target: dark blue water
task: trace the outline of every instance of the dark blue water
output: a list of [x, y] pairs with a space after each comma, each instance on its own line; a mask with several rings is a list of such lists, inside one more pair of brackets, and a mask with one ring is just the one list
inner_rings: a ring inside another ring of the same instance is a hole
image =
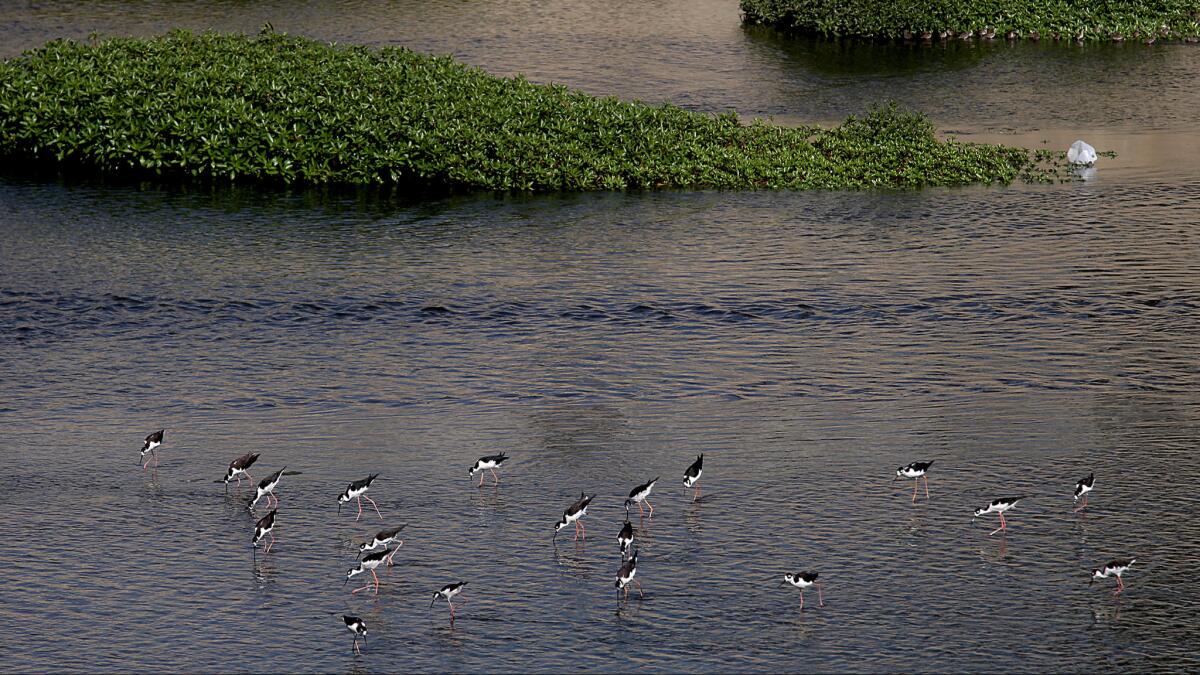
[[[742, 29], [730, 4], [619, 6], [606, 12], [577, 5], [395, 5], [87, 3], [5, 9], [11, 49], [96, 29], [153, 32], [172, 24], [254, 30], [267, 14], [278, 28], [357, 42], [402, 42], [625, 97], [667, 96], [689, 106], [836, 119], [882, 91], [912, 92], [938, 121], [974, 137], [1100, 138], [1123, 153], [1081, 184], [890, 193], [661, 193], [405, 199], [376, 194], [82, 184], [11, 174], [0, 180], [0, 500], [1, 665], [7, 670], [284, 671], [1195, 670], [1197, 439], [1200, 435], [1198, 206], [1193, 88], [1168, 86], [1178, 72], [1194, 73], [1198, 51], [1179, 46], [1101, 51], [1096, 62], [1045, 45], [984, 47], [972, 57], [818, 46]], [[259, 451], [256, 478], [287, 465], [273, 551], [251, 555], [247, 493], [217, 483], [233, 456]], [[643, 599], [618, 600], [614, 586], [625, 493], [656, 475], [654, 519], [637, 522]], [[341, 586], [362, 537], [405, 522], [404, 543], [376, 598]], [[1101, 62], [1135, 75], [1099, 107], [1060, 97], [1049, 87]], [[562, 509], [584, 490], [598, 495], [586, 518], [587, 545], [551, 535]], [[351, 481], [380, 472], [371, 493], [385, 517], [337, 510], [336, 495]], [[1088, 582], [1089, 569], [1128, 555], [1138, 558], [1119, 600]], [[911, 504], [911, 484], [890, 482], [896, 466], [931, 458], [930, 500]], [[971, 528], [972, 509], [1006, 494], [1025, 494], [1002, 537], [992, 517]], [[479, 455], [508, 452], [500, 486], [476, 489], [464, 473]], [[826, 607], [790, 588], [776, 588], [784, 571], [820, 570]], [[430, 594], [457, 580], [470, 580], [454, 625]], [[167, 428], [157, 472], [136, 465], [142, 436]], [[692, 505], [681, 472], [705, 453], [704, 499]], [[1090, 470], [1097, 475], [1090, 509], [1073, 516], [1070, 490]], [[340, 613], [366, 618], [369, 642], [356, 657]], [[1037, 96], [998, 86], [989, 96], [968, 85], [1007, 72]], [[1004, 107], [1019, 98], [1023, 109], [1010, 125]]]

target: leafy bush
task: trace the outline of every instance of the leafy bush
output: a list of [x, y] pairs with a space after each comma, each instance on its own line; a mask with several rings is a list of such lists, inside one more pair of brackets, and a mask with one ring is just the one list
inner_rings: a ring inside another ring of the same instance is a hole
[[194, 176], [203, 179], [319, 184], [382, 184], [524, 191], [664, 188], [854, 188], [968, 184], [1058, 177], [1059, 167], [1018, 148], [939, 141], [926, 117], [888, 104], [832, 130], [742, 124], [733, 113], [716, 116], [586, 95], [565, 88], [496, 77], [448, 58], [418, 54], [406, 49], [332, 45], [273, 33], [253, 37], [177, 31], [152, 39], [110, 39], [87, 45], [61, 40], [0, 64], [0, 156], [9, 162], [34, 160], [99, 172]]
[[1200, 4], [1195, 0], [740, 0], [746, 21], [773, 25], [783, 29], [831, 36], [902, 37], [909, 32], [914, 38], [930, 32], [934, 38], [946, 30], [958, 35], [988, 32], [1001, 37], [1060, 37], [1064, 39], [1188, 39], [1200, 36]]

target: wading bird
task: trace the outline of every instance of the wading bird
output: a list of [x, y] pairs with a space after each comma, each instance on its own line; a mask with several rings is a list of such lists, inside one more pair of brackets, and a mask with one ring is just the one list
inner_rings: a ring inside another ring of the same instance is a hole
[[369, 542], [361, 544], [360, 549], [360, 554], [370, 550], [373, 550], [381, 546], [387, 546], [394, 542], [398, 542], [398, 545], [387, 558], [387, 563], [389, 567], [393, 564], [392, 559], [395, 553], [404, 542], [398, 536], [401, 531], [406, 527], [406, 523], [397, 527], [380, 531], [374, 535], [373, 539]]
[[1089, 476], [1078, 481], [1075, 488], [1073, 496], [1073, 501], [1078, 502], [1082, 496], [1083, 501], [1081, 505], [1074, 509], [1074, 512], [1079, 512], [1088, 506], [1087, 495], [1094, 488], [1094, 473], [1089, 473]]
[[584, 540], [586, 540], [586, 530], [583, 526], [580, 520], [586, 514], [588, 505], [594, 499], [596, 495], [588, 496], [584, 493], [581, 493], [581, 497], [569, 506], [563, 513], [562, 519], [555, 526], [555, 530], [554, 539], [562, 528], [571, 523], [575, 523], [575, 540], [578, 540], [582, 530]]
[[451, 619], [452, 623], [455, 616], [455, 609], [451, 600], [460, 593], [468, 582], [464, 581], [445, 585], [438, 591], [434, 593], [431, 602], [430, 609], [438, 598], [444, 598], [450, 607]]
[[356, 518], [356, 522], [361, 518], [362, 510], [361, 502], [364, 498], [373, 505], [381, 521], [382, 517], [376, 504], [366, 493], [370, 488], [372, 484], [379, 474], [372, 474], [366, 478], [358, 481], [352, 482], [344, 492], [338, 497], [339, 507], [339, 516], [341, 505], [355, 498], [358, 504], [358, 514]]
[[642, 505], [644, 503], [648, 507], [650, 512], [649, 517], [653, 518], [653, 508], [648, 499], [648, 497], [659, 478], [657, 477], [648, 482], [638, 486], [631, 490], [628, 497], [623, 504], [628, 514], [632, 504], [637, 503], [640, 515], [645, 515]]
[[902, 478], [915, 479], [914, 490], [912, 500], [914, 504], [917, 500], [917, 490], [922, 478], [924, 478], [926, 495], [928, 501], [929, 495], [927, 472], [934, 461], [927, 462], [913, 462], [903, 467], [898, 468], [893, 482]]
[[1100, 579], [1105, 579], [1111, 576], [1115, 576], [1117, 580], [1117, 585], [1112, 595], [1116, 595], [1123, 591], [1124, 587], [1122, 576], [1136, 561], [1136, 559], [1122, 560], [1124, 559], [1114, 559], [1105, 564], [1102, 568], [1094, 570], [1089, 585]]
[[683, 484], [685, 488], [689, 488], [695, 485], [696, 487], [694, 494], [693, 501], [694, 503], [700, 495], [700, 489], [698, 482], [703, 472], [703, 459], [704, 455], [700, 454], [697, 458], [685, 471]]
[[236, 458], [230, 462], [226, 475], [223, 479], [227, 490], [228, 482], [236, 478], [238, 482], [239, 489], [241, 485], [241, 476], [246, 476], [248, 480], [254, 480], [248, 470], [250, 466], [254, 464], [261, 454], [257, 453], [247, 453]]
[[253, 509], [257, 502], [264, 496], [268, 498], [267, 508], [272, 508], [271, 501], [275, 500], [275, 507], [278, 507], [278, 498], [274, 495], [274, 491], [280, 480], [283, 472], [286, 468], [286, 466], [261, 481], [256, 489], [256, 498], [249, 504], [248, 508]]
[[1022, 497], [1010, 497], [993, 500], [985, 507], [979, 508], [974, 511], [974, 515], [972, 519], [972, 526], [977, 517], [993, 512], [998, 514], [1001, 526], [989, 534], [989, 536], [1007, 529], [1004, 513], [1013, 508]]
[[158, 460], [156, 450], [162, 444], [165, 430], [161, 429], [148, 435], [140, 452], [139, 463], [143, 460], [148, 452], [151, 456], [151, 459], [147, 459], [143, 465], [143, 471], [147, 468], [151, 460], [153, 461], [155, 466], [158, 467]]
[[619, 594], [624, 590], [624, 598], [628, 598], [629, 590], [628, 585], [631, 583], [636, 585], [639, 592], [639, 597], [645, 597], [640, 583], [634, 579], [637, 571], [637, 564], [638, 550], [635, 549], [630, 559], [622, 564], [617, 573], [615, 585]]
[[[379, 581], [374, 569], [379, 566], [389, 555], [389, 549], [385, 548], [378, 552], [364, 555], [360, 561], [357, 567], [348, 571], [343, 585], [345, 586], [352, 577], [370, 570], [374, 581], [375, 594], [378, 595], [379, 587]], [[366, 585], [352, 591], [352, 595], [358, 592], [372, 587], [371, 582]]]
[[800, 596], [801, 599], [800, 608], [802, 611], [804, 607], [804, 599], [803, 590], [809, 587], [815, 585], [818, 591], [819, 599], [819, 606], [823, 608], [823, 595], [820, 583], [816, 582], [820, 573], [803, 571], [798, 573], [789, 573], [784, 575], [784, 581], [779, 585], [781, 586], [785, 583], [790, 584], [797, 588], [801, 589]]
[[361, 654], [357, 641], [360, 635], [363, 639], [365, 645], [366, 642], [367, 629], [365, 621], [357, 617], [347, 615], [343, 615], [342, 617], [346, 626], [354, 635], [354, 640], [353, 644], [356, 654]]
[[[502, 465], [501, 464], [509, 458], [502, 452], [496, 455], [485, 456], [478, 459], [475, 463], [469, 470], [469, 477], [473, 477], [476, 473], [480, 473], [485, 470], [489, 470], [492, 474], [495, 480], [495, 486], [500, 482], [498, 476], [494, 470]], [[482, 473], [477, 487], [482, 487], [484, 479]]]

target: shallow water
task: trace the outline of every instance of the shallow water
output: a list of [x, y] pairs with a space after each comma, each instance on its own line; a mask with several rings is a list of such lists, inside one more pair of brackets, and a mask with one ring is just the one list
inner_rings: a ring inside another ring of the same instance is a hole
[[[87, 31], [155, 33], [172, 24], [251, 30], [268, 17], [278, 29], [336, 39], [453, 52], [487, 68], [634, 98], [669, 98], [689, 107], [834, 120], [894, 91], [964, 138], [1098, 139], [1122, 153], [1081, 184], [890, 193], [659, 193], [408, 201], [367, 193], [299, 193], [72, 184], [10, 176], [0, 179], [0, 394], [1, 524], [0, 667], [21, 670], [935, 670], [1195, 669], [1198, 536], [1195, 450], [1200, 424], [1198, 209], [1196, 90], [1168, 83], [1196, 72], [1200, 51], [1184, 46], [1095, 46], [1096, 55], [1050, 44], [847, 49], [740, 28], [728, 3], [617, 4], [608, 12], [576, 4], [286, 4], [69, 3], [4, 10], [0, 44], [11, 51]], [[353, 597], [341, 583], [355, 556], [348, 543], [382, 528], [374, 513], [337, 512], [336, 493], [371, 471], [383, 474], [371, 492], [389, 524], [409, 523], [379, 596]], [[245, 496], [216, 483], [231, 458], [260, 451], [257, 478], [287, 464], [274, 549], [252, 556]], [[624, 493], [656, 475], [655, 517], [640, 526], [642, 599], [618, 602], [613, 584]], [[551, 536], [554, 520], [582, 489], [596, 493], [585, 546]], [[1087, 582], [1089, 569], [1120, 555], [1138, 557], [1120, 601]], [[827, 606], [799, 611], [796, 590], [775, 588], [782, 571], [820, 570]], [[1011, 534], [989, 537], [994, 518], [969, 527], [972, 508], [1009, 494], [1030, 495], [1010, 515]], [[1112, 91], [1095, 105], [1057, 95], [1054, 86], [1100, 68]], [[890, 483], [895, 466], [934, 458], [929, 500], [911, 504], [911, 483]], [[476, 489], [463, 474], [478, 455], [509, 452], [500, 487]], [[134, 465], [142, 436], [164, 426], [168, 435], [156, 473]], [[446, 582], [470, 579], [455, 625], [429, 595]], [[1098, 483], [1087, 515], [1071, 515], [1073, 482], [1094, 469]], [[681, 471], [705, 452], [704, 500], [691, 505]], [[357, 658], [338, 613], [366, 618], [370, 641]]]

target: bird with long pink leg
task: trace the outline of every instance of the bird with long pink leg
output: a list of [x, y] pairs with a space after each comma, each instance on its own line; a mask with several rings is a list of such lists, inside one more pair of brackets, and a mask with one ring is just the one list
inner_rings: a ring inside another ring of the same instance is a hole
[[269, 553], [275, 540], [273, 533], [276, 518], [277, 510], [272, 510], [256, 522], [256, 525], [252, 545], [256, 551], [258, 545], [264, 537], [269, 536], [271, 539], [264, 553]]
[[379, 580], [374, 570], [387, 559], [389, 555], [389, 550], [385, 547], [383, 550], [365, 555], [361, 559], [357, 567], [352, 569], [347, 572], [343, 587], [347, 584], [351, 578], [357, 575], [368, 571], [372, 574], [374, 582], [353, 590], [352, 595], [363, 590], [370, 588], [374, 585], [375, 595], [378, 595], [379, 589]]
[[468, 582], [464, 581], [462, 582], [452, 583], [444, 586], [438, 591], [434, 593], [431, 601], [430, 610], [438, 598], [444, 598], [447, 602], [450, 608], [451, 624], [455, 619], [455, 608], [452, 602], [453, 598], [462, 592], [465, 586]]
[[823, 607], [823, 595], [821, 585], [817, 580], [819, 575], [819, 572], [811, 572], [804, 571], [796, 573], [788, 573], [784, 575], [784, 579], [779, 585], [789, 584], [800, 589], [800, 610], [804, 610], [804, 589], [808, 588], [815, 585], [818, 591], [819, 601], [819, 607]]
[[1114, 559], [1105, 564], [1102, 568], [1097, 569], [1092, 571], [1092, 576], [1089, 582], [1089, 586], [1098, 580], [1100, 580], [1115, 576], [1117, 580], [1117, 586], [1113, 592], [1114, 596], [1120, 594], [1124, 589], [1124, 585], [1122, 580], [1122, 576], [1136, 561], [1136, 559]]
[[1092, 491], [1094, 486], [1094, 473], [1089, 473], [1089, 476], [1078, 481], [1073, 494], [1073, 501], [1078, 502], [1082, 496], [1082, 502], [1073, 512], [1077, 513], [1085, 509], [1088, 504], [1088, 493]]
[[372, 504], [381, 520], [383, 519], [376, 503], [366, 494], [376, 479], [381, 474], [373, 474], [364, 479], [352, 482], [344, 492], [338, 497], [339, 509], [339, 516], [342, 503], [346, 503], [352, 499], [356, 499], [358, 504], [358, 513], [356, 517], [356, 522], [361, 518], [362, 512], [362, 499], [365, 499]]
[[495, 469], [500, 467], [509, 457], [502, 452], [496, 455], [485, 456], [478, 459], [469, 470], [469, 477], [472, 478], [476, 473], [480, 473], [480, 479], [477, 487], [482, 487], [484, 482], [485, 476], [481, 473], [485, 470], [490, 471], [493, 476], [495, 481], [494, 485], [498, 485], [500, 481]]
[[164, 434], [165, 430], [161, 429], [148, 435], [140, 452], [139, 464], [144, 459], [147, 454], [151, 454], [151, 459], [147, 459], [143, 465], [144, 472], [152, 460], [156, 468], [158, 465], [158, 459], [156, 449], [162, 445], [164, 438]]
[[1023, 497], [1012, 497], [997, 499], [990, 502], [987, 506], [976, 509], [971, 522], [974, 526], [975, 519], [985, 514], [996, 513], [999, 515], [1000, 527], [988, 534], [990, 536], [1002, 531], [1006, 532], [1007, 526], [1004, 513], [1014, 507]]
[[584, 493], [581, 493], [581, 497], [573, 503], [564, 511], [561, 519], [555, 526], [555, 533], [552, 539], [556, 539], [558, 532], [566, 526], [573, 523], [575, 526], [575, 540], [577, 541], [582, 533], [583, 538], [586, 542], [586, 529], [579, 520], [586, 514], [588, 505], [594, 499], [596, 495], [588, 496]]

